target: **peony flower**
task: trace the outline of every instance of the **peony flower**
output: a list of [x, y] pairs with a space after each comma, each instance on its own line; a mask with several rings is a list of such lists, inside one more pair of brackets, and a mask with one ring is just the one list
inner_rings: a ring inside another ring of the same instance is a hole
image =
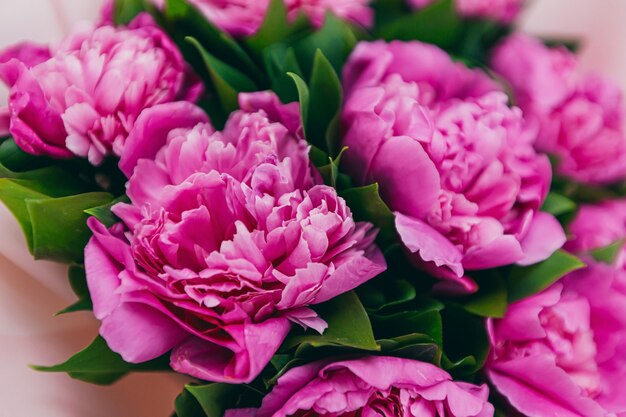
[[[14, 59], [21, 61], [28, 69], [43, 62], [50, 58], [50, 49], [46, 46], [27, 42], [19, 43], [0, 52], [0, 66]], [[8, 136], [10, 133], [10, 126], [11, 114], [8, 106], [0, 106], [0, 137]], [[4, 75], [0, 71], [0, 80], [4, 81], [9, 74]]]
[[507, 398], [513, 407], [528, 417], [562, 416], [603, 417], [622, 415], [626, 410], [626, 390], [621, 382], [626, 369], [626, 271], [622, 268], [616, 269], [609, 265], [589, 261], [589, 266], [568, 276], [563, 282], [538, 295], [510, 306], [504, 319], [491, 321], [492, 353], [486, 368], [488, 376], [496, 389]]
[[[271, 0], [190, 0], [209, 20], [221, 29], [235, 36], [250, 36], [256, 33], [262, 24]], [[373, 12], [368, 6], [371, 0], [285, 0], [285, 5], [287, 9], [289, 19], [293, 21], [303, 12], [316, 28], [323, 25], [326, 13], [331, 12], [341, 18], [365, 27], [371, 27], [373, 23]]]
[[92, 164], [97, 165], [109, 154], [121, 155], [127, 137], [135, 122], [143, 110], [158, 104], [184, 99], [196, 100], [201, 88], [199, 84], [189, 88], [184, 60], [174, 44], [154, 23], [148, 15], [140, 15], [127, 27], [101, 26], [75, 32], [52, 50], [47, 60], [37, 55], [37, 63], [23, 58], [29, 54], [22, 52], [14, 53], [11, 60], [0, 64], [0, 78], [10, 86], [9, 108], [11, 132], [19, 146], [29, 153], [65, 158], [75, 155], [88, 158]]
[[517, 102], [532, 123], [536, 125], [539, 132], [537, 148], [558, 157], [558, 173], [578, 181], [595, 184], [611, 183], [626, 177], [626, 138], [624, 130], [624, 119], [622, 94], [617, 85], [596, 75], [582, 75], [576, 57], [564, 48], [549, 49], [538, 40], [525, 35], [517, 34], [505, 40], [496, 50], [492, 59], [492, 66], [511, 86]]
[[606, 201], [597, 205], [582, 205], [579, 209], [575, 219], [568, 227], [571, 237], [570, 241], [565, 245], [566, 249], [574, 253], [583, 254], [592, 250], [605, 247], [626, 238], [626, 200], [614, 200], [612, 201]]
[[[521, 12], [525, 0], [456, 0], [456, 7], [459, 14], [465, 17], [472, 18], [482, 18], [495, 20], [505, 24], [509, 24], [513, 22]], [[418, 9], [425, 7], [435, 2], [437, 0], [408, 0], [410, 4], [413, 8]]]
[[406, 359], [391, 357], [365, 357], [334, 362], [326, 360], [292, 369], [280, 378], [277, 385], [265, 399], [259, 409], [237, 410], [227, 410], [225, 417], [284, 417], [297, 415], [316, 416], [346, 416], [350, 415], [392, 417], [398, 416], [415, 417], [490, 417], [494, 415], [494, 409], [487, 399], [489, 393], [486, 386], [479, 387], [466, 383], [452, 381], [446, 372], [430, 364]]
[[[318, 184], [310, 172], [306, 143], [295, 135], [299, 128], [294, 106], [279, 107], [276, 97], [262, 93], [241, 96], [241, 110], [232, 114], [223, 132], [215, 132], [199, 110], [194, 112], [189, 103], [161, 104], [142, 115], [130, 137], [128, 158], [122, 160], [122, 168], [131, 174], [127, 190], [131, 203], [114, 206], [113, 212], [123, 221], [108, 230], [93, 218], [88, 222], [95, 234], [85, 251], [87, 278], [96, 317], [102, 321], [101, 334], [113, 350], [131, 363], [144, 362], [170, 351], [172, 369], [206, 380], [234, 383], [249, 382], [256, 378], [280, 346], [293, 322], [322, 332], [327, 325], [310, 307], [353, 289], [385, 270], [385, 260], [374, 244], [375, 234], [370, 224], [354, 222], [347, 206], [333, 188]], [[153, 132], [157, 145], [152, 149], [142, 146], [151, 143]]]
[[549, 190], [551, 174], [548, 158], [533, 151], [534, 134], [526, 128], [520, 109], [507, 107], [507, 99], [483, 73], [453, 62], [444, 52], [429, 44], [394, 42], [390, 43], [360, 43], [348, 62], [344, 75], [347, 97], [343, 120], [346, 131], [343, 145], [349, 148], [345, 155], [346, 169], [359, 184], [379, 183], [382, 197], [395, 214], [398, 233], [417, 264], [446, 281], [441, 284], [454, 290], [473, 291], [476, 285], [464, 275], [466, 270], [487, 269], [514, 263], [526, 265], [544, 260], [565, 243], [565, 236], [558, 222], [548, 214], [539, 211]]

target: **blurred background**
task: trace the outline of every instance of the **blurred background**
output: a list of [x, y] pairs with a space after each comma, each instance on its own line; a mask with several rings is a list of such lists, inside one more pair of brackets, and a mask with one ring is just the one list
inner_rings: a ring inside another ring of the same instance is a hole
[[[75, 381], [64, 375], [38, 373], [28, 368], [27, 364], [53, 364], [64, 360], [74, 352], [88, 344], [97, 333], [97, 325], [88, 314], [77, 314], [54, 319], [52, 315], [74, 301], [66, 284], [63, 267], [49, 263], [32, 261], [19, 228], [4, 207], [0, 205], [0, 417], [16, 416], [71, 417], [167, 417], [185, 379], [169, 375], [149, 376], [134, 375], [113, 387], [102, 388], [94, 387]], [[579, 38], [584, 41], [581, 56], [585, 69], [604, 73], [626, 88], [626, 0], [532, 0], [522, 22], [523, 31], [562, 38]], [[59, 40], [76, 22], [96, 19], [101, 0], [0, 0], [0, 48], [25, 40], [48, 42]], [[6, 90], [0, 85], [0, 104], [6, 100]]]

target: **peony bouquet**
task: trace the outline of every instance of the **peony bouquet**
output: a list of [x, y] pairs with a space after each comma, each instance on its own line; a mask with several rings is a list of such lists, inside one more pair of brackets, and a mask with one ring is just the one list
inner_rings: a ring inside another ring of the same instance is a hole
[[79, 27], [56, 45], [20, 44], [0, 52], [0, 78], [10, 89], [7, 106], [0, 109], [0, 199], [18, 219], [34, 258], [65, 262], [78, 301], [57, 314], [88, 310], [102, 323], [93, 343], [60, 365], [36, 367], [95, 384], [110, 385], [131, 372], [169, 371], [184, 375], [187, 382], [172, 405], [176, 417], [398, 416], [423, 417], [626, 417], [626, 136], [622, 93], [608, 79], [581, 71], [573, 42], [535, 38], [516, 32], [513, 25], [524, 4], [520, 0], [118, 0], [105, 3], [99, 22]]

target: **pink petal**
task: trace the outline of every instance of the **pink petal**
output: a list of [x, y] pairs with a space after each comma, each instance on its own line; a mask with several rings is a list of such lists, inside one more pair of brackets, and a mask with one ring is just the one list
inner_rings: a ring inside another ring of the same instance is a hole
[[543, 355], [523, 358], [493, 365], [488, 373], [492, 382], [499, 392], [506, 396], [513, 406], [528, 417], [606, 417], [607, 413], [593, 400], [584, 396], [580, 389], [565, 371], [555, 365], [555, 360]]
[[396, 212], [396, 227], [403, 243], [410, 252], [418, 254], [421, 259], [427, 262], [432, 262], [438, 267], [446, 266], [455, 273], [458, 278], [462, 277], [464, 273], [462, 262], [463, 258], [461, 251], [446, 238], [430, 226], [421, 220]]
[[256, 324], [248, 323], [240, 325], [224, 326], [224, 330], [228, 331], [232, 335], [241, 335], [240, 339], [235, 341], [241, 346], [239, 351], [234, 352], [216, 344], [195, 337], [190, 338], [174, 350], [171, 357], [171, 366], [175, 371], [183, 373], [208, 381], [231, 383], [248, 383], [255, 379], [269, 362], [287, 335], [291, 327], [289, 320], [282, 318], [275, 318]]
[[113, 310], [104, 320], [100, 329], [100, 333], [107, 342], [111, 350], [120, 354], [124, 360], [130, 363], [142, 363], [158, 357], [166, 353], [184, 340], [189, 334], [176, 323], [165, 315], [149, 306], [138, 303], [122, 303]]
[[408, 137], [395, 137], [383, 142], [371, 166], [371, 175], [373, 180], [379, 183], [382, 197], [392, 210], [417, 218], [421, 218], [429, 212], [437, 200], [440, 189], [440, 179], [439, 174], [434, 164], [420, 143]]
[[518, 264], [524, 266], [534, 264], [545, 260], [564, 245], [567, 239], [560, 223], [550, 214], [543, 212], [537, 212], [524, 239], [520, 242], [525, 256]]
[[143, 158], [153, 158], [162, 146], [166, 143], [169, 132], [178, 128], [191, 128], [200, 123], [209, 123], [208, 116], [198, 107], [191, 103], [185, 102], [175, 102], [155, 106], [143, 111], [129, 134], [119, 165], [121, 170], [130, 178], [138, 161]]

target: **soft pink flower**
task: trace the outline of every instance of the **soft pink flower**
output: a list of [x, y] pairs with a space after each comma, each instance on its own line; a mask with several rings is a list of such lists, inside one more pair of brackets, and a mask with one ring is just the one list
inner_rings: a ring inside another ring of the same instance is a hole
[[406, 359], [391, 357], [365, 357], [334, 362], [329, 360], [321, 361], [292, 369], [278, 380], [278, 384], [269, 395], [265, 397], [259, 410], [227, 410], [225, 417], [256, 417], [325, 416], [332, 417], [349, 415], [391, 417], [399, 416], [412, 417], [492, 417], [495, 409], [488, 402], [488, 388], [455, 381], [446, 372], [430, 364]]
[[504, 319], [491, 321], [490, 325], [493, 347], [491, 357], [487, 365], [487, 373], [496, 389], [507, 398], [513, 407], [528, 417], [562, 416], [595, 417], [621, 416], [626, 414], [626, 388], [622, 382], [626, 369], [626, 270], [589, 260], [589, 266], [568, 276], [562, 284], [557, 284], [545, 292], [510, 306]]
[[[210, 21], [223, 30], [235, 36], [250, 36], [257, 32], [263, 22], [271, 0], [190, 0]], [[314, 26], [319, 27], [323, 25], [326, 13], [331, 12], [341, 18], [368, 28], [373, 24], [373, 12], [368, 6], [371, 0], [285, 0], [289, 19], [294, 21], [299, 14], [303, 13], [310, 18]]]
[[545, 259], [565, 242], [565, 236], [558, 222], [546, 213], [539, 212], [550, 186], [551, 170], [547, 157], [535, 153], [533, 146], [534, 136], [526, 127], [520, 110], [506, 106], [507, 99], [483, 73], [453, 62], [444, 52], [433, 46], [416, 43], [377, 43], [360, 43], [347, 64], [344, 75], [347, 97], [343, 120], [347, 130], [343, 144], [349, 148], [345, 155], [346, 167], [359, 184], [379, 183], [382, 197], [396, 215], [396, 226], [406, 248], [415, 255], [416, 262], [437, 276], [449, 280], [445, 285], [462, 284], [466, 292], [475, 289], [473, 282], [464, 275], [465, 271], [491, 268], [514, 263], [531, 264]]
[[61, 158], [76, 155], [88, 158], [90, 162], [97, 165], [109, 154], [122, 154], [125, 141], [136, 120], [144, 109], [162, 103], [185, 99], [196, 99], [202, 87], [195, 85], [189, 89], [186, 64], [173, 42], [154, 23], [148, 15], [140, 15], [127, 27], [101, 26], [75, 32], [52, 50], [49, 59], [43, 60], [39, 55], [37, 64], [24, 60], [25, 53], [14, 54], [13, 59], [0, 65], [0, 78], [11, 87], [9, 100], [10, 130], [18, 145], [28, 152], [39, 155], [48, 155]]
[[[521, 12], [525, 0], [456, 0], [456, 7], [460, 15], [467, 17], [491, 19], [507, 24], [513, 22]], [[434, 3], [435, 0], [408, 0], [412, 7], [419, 9]]]
[[539, 150], [553, 154], [558, 158], [558, 173], [582, 182], [601, 184], [614, 182], [626, 177], [626, 142], [622, 93], [616, 84], [595, 75], [582, 75], [577, 58], [564, 48], [549, 49], [538, 40], [522, 34], [516, 34], [504, 41], [495, 51], [491, 65], [512, 87], [517, 104], [522, 108], [530, 122], [536, 125], [539, 132], [537, 146]]
[[[124, 221], [107, 230], [93, 218], [89, 223], [95, 234], [85, 253], [87, 278], [96, 316], [103, 321], [101, 333], [112, 349], [131, 362], [142, 362], [171, 351], [171, 365], [177, 371], [210, 381], [249, 382], [258, 376], [285, 338], [293, 322], [322, 332], [327, 325], [309, 307], [351, 290], [385, 270], [385, 259], [373, 243], [376, 234], [369, 223], [355, 223], [346, 204], [331, 187], [317, 184], [310, 172], [306, 143], [295, 135], [300, 126], [293, 124], [294, 106], [280, 107], [274, 96], [262, 93], [241, 96], [241, 110], [232, 114], [223, 132], [215, 132], [202, 114], [184, 103], [160, 105], [143, 114], [131, 135], [130, 159], [122, 160], [122, 168], [132, 175], [127, 188], [132, 204], [119, 204], [112, 210]], [[153, 134], [161, 149], [150, 149], [141, 154]]]

